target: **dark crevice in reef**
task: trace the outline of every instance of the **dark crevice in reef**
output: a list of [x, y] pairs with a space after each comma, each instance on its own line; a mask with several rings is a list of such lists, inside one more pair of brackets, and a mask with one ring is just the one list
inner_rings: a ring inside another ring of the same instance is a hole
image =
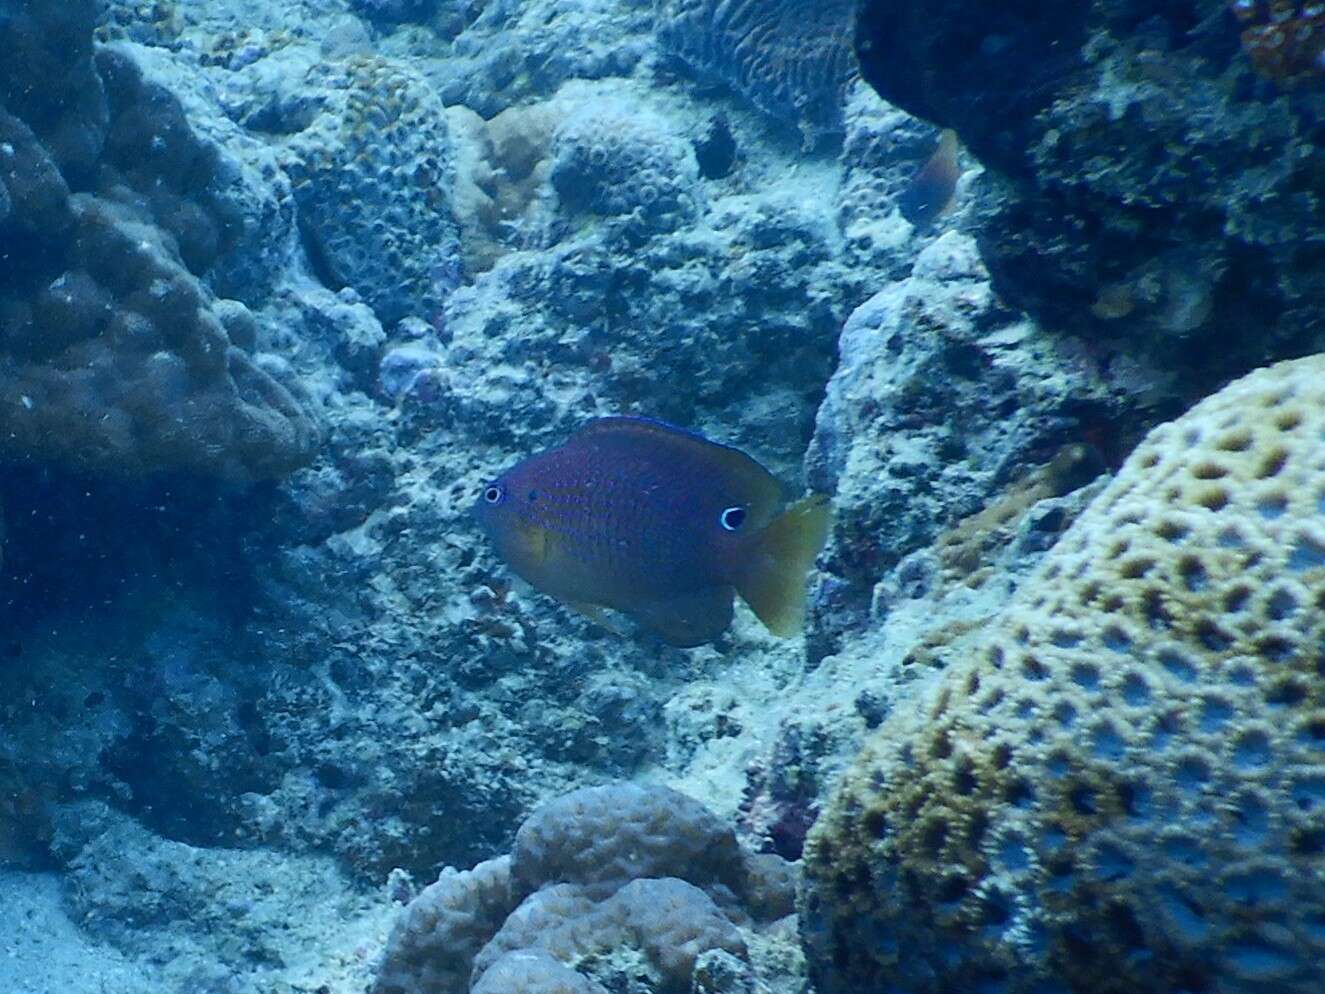
[[45, 617], [103, 611], [126, 596], [152, 588], [181, 589], [192, 579], [204, 576], [215, 591], [217, 612], [242, 617], [251, 566], [226, 520], [237, 521], [241, 502], [246, 500], [250, 515], [263, 500], [241, 497], [212, 482], [183, 476], [149, 482], [84, 478], [24, 464], [1, 467], [0, 499], [8, 526], [0, 585], [0, 631], [15, 633]]

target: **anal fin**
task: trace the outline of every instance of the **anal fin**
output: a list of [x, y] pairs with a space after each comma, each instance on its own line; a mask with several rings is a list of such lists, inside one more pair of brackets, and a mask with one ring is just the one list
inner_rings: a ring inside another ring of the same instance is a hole
[[713, 641], [730, 625], [733, 615], [733, 587], [722, 585], [630, 606], [626, 613], [644, 627], [655, 632], [670, 644], [680, 647], [691, 647]]

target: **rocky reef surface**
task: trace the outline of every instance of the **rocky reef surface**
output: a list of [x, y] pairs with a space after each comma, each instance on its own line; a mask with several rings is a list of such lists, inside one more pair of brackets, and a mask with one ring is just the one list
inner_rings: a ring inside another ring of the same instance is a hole
[[[73, 0], [0, 0], [0, 729], [0, 930], [23, 938], [0, 972], [4, 989], [265, 992], [531, 991], [734, 992], [943, 989], [948, 980], [1095, 990], [1061, 965], [1082, 927], [1114, 937], [1079, 959], [1147, 954], [1178, 965], [1155, 983], [1194, 983], [1207, 953], [1247, 968], [1227, 994], [1313, 979], [1283, 952], [1285, 928], [1310, 940], [1321, 910], [1269, 870], [1233, 868], [1209, 902], [1138, 856], [1156, 822], [1109, 826], [1130, 730], [1101, 710], [1082, 769], [1037, 747], [1013, 763], [928, 741], [989, 720], [982, 701], [1026, 675], [956, 663], [980, 632], [1011, 642], [1058, 560], [1077, 555], [1135, 466], [1110, 479], [1148, 430], [1255, 365], [1321, 349], [1319, 90], [1306, 34], [1278, 44], [1257, 26], [1285, 5], [1151, 7], [861, 3], [853, 52], [853, 5], [659, 0]], [[689, 651], [607, 632], [512, 580], [467, 513], [488, 475], [602, 413], [661, 416], [752, 452], [788, 482], [833, 495], [835, 529], [811, 583], [806, 639], [776, 641], [747, 613], [716, 643]], [[1312, 732], [1321, 676], [1305, 664], [1257, 693], [1187, 652], [1190, 682], [1209, 680], [1210, 720], [1239, 726], [1227, 757], [1192, 737], [1148, 774], [1194, 820], [1214, 785], [1284, 776], [1301, 811], [1317, 803]], [[990, 706], [1073, 738], [1062, 701], [1162, 717], [1167, 684], [1087, 674], [1049, 620], [1032, 634], [1065, 660], [1023, 715], [1015, 686]], [[1244, 607], [1282, 639], [1318, 620], [1319, 505], [1286, 493], [1275, 529], [1296, 528], [1304, 580], [1251, 582]], [[914, 225], [898, 207], [944, 126], [965, 142], [952, 210]], [[1265, 826], [1297, 872], [1320, 873], [1317, 835], [1291, 819]], [[856, 928], [920, 951], [912, 974], [850, 952]], [[811, 838], [799, 940], [785, 880], [823, 808], [830, 812]], [[1175, 914], [1196, 903], [1181, 956], [1135, 908]], [[919, 766], [864, 740], [902, 728], [927, 750]], [[920, 807], [894, 816], [871, 777], [883, 768]], [[1020, 836], [971, 834], [995, 804], [1015, 811]], [[1059, 813], [1072, 872], [1044, 884]], [[1275, 462], [1273, 438], [1234, 468], [1238, 481]], [[1001, 788], [1025, 781], [1045, 794], [1026, 808]], [[1198, 486], [1231, 488], [1190, 453]], [[890, 867], [914, 892], [869, 889]], [[636, 866], [601, 840], [637, 838]], [[952, 714], [919, 710], [946, 691]]]

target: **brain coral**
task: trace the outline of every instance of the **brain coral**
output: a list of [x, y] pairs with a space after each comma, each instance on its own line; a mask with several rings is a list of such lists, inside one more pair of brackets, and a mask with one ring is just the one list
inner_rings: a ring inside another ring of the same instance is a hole
[[612, 972], [613, 956], [623, 957], [636, 979], [632, 990], [681, 993], [690, 990], [697, 958], [716, 950], [745, 961], [747, 930], [789, 914], [792, 879], [742, 851], [732, 831], [695, 800], [668, 789], [623, 783], [579, 790], [546, 804], [532, 814], [518, 832], [512, 856], [486, 862], [466, 873], [448, 870], [404, 909], [389, 941], [372, 994], [438, 994], [602, 991], [592, 976], [596, 968]]
[[1149, 435], [1000, 618], [947, 670], [924, 707], [893, 712], [847, 775], [809, 841], [802, 927], [824, 994], [844, 991], [1173, 994], [1180, 992], [1309, 994], [1325, 983], [1325, 355], [1275, 365], [1245, 377]]
[[324, 107], [291, 142], [287, 169], [293, 182], [303, 230], [324, 278], [333, 286], [353, 286], [386, 323], [408, 316], [432, 317], [445, 293], [458, 282], [458, 232], [451, 201], [452, 149], [443, 106], [425, 79], [404, 67], [376, 56], [357, 56], [350, 60], [315, 66], [305, 88], [325, 94]]
[[853, 0], [826, 0], [808, 4], [793, 0], [658, 0], [658, 33], [662, 47], [696, 70], [725, 82], [766, 114], [800, 130], [807, 146], [815, 145], [821, 137], [842, 132], [845, 92], [857, 69], [852, 46]]
[[698, 801], [670, 789], [625, 783], [608, 788], [584, 788], [552, 800], [531, 814], [517, 832], [513, 854], [512, 876], [528, 891], [548, 883], [569, 882], [608, 894], [635, 878], [675, 877], [703, 887], [717, 882], [737, 890], [745, 873], [742, 855], [731, 829]]

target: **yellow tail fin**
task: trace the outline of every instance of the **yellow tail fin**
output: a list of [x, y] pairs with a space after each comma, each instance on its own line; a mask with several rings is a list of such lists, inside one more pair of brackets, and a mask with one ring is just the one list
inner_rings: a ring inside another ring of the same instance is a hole
[[755, 539], [750, 560], [744, 563], [736, 583], [738, 592], [772, 633], [783, 638], [798, 633], [803, 626], [806, 600], [805, 583], [807, 574], [826, 541], [831, 519], [829, 499], [822, 495], [812, 495], [795, 503], [766, 526]]

